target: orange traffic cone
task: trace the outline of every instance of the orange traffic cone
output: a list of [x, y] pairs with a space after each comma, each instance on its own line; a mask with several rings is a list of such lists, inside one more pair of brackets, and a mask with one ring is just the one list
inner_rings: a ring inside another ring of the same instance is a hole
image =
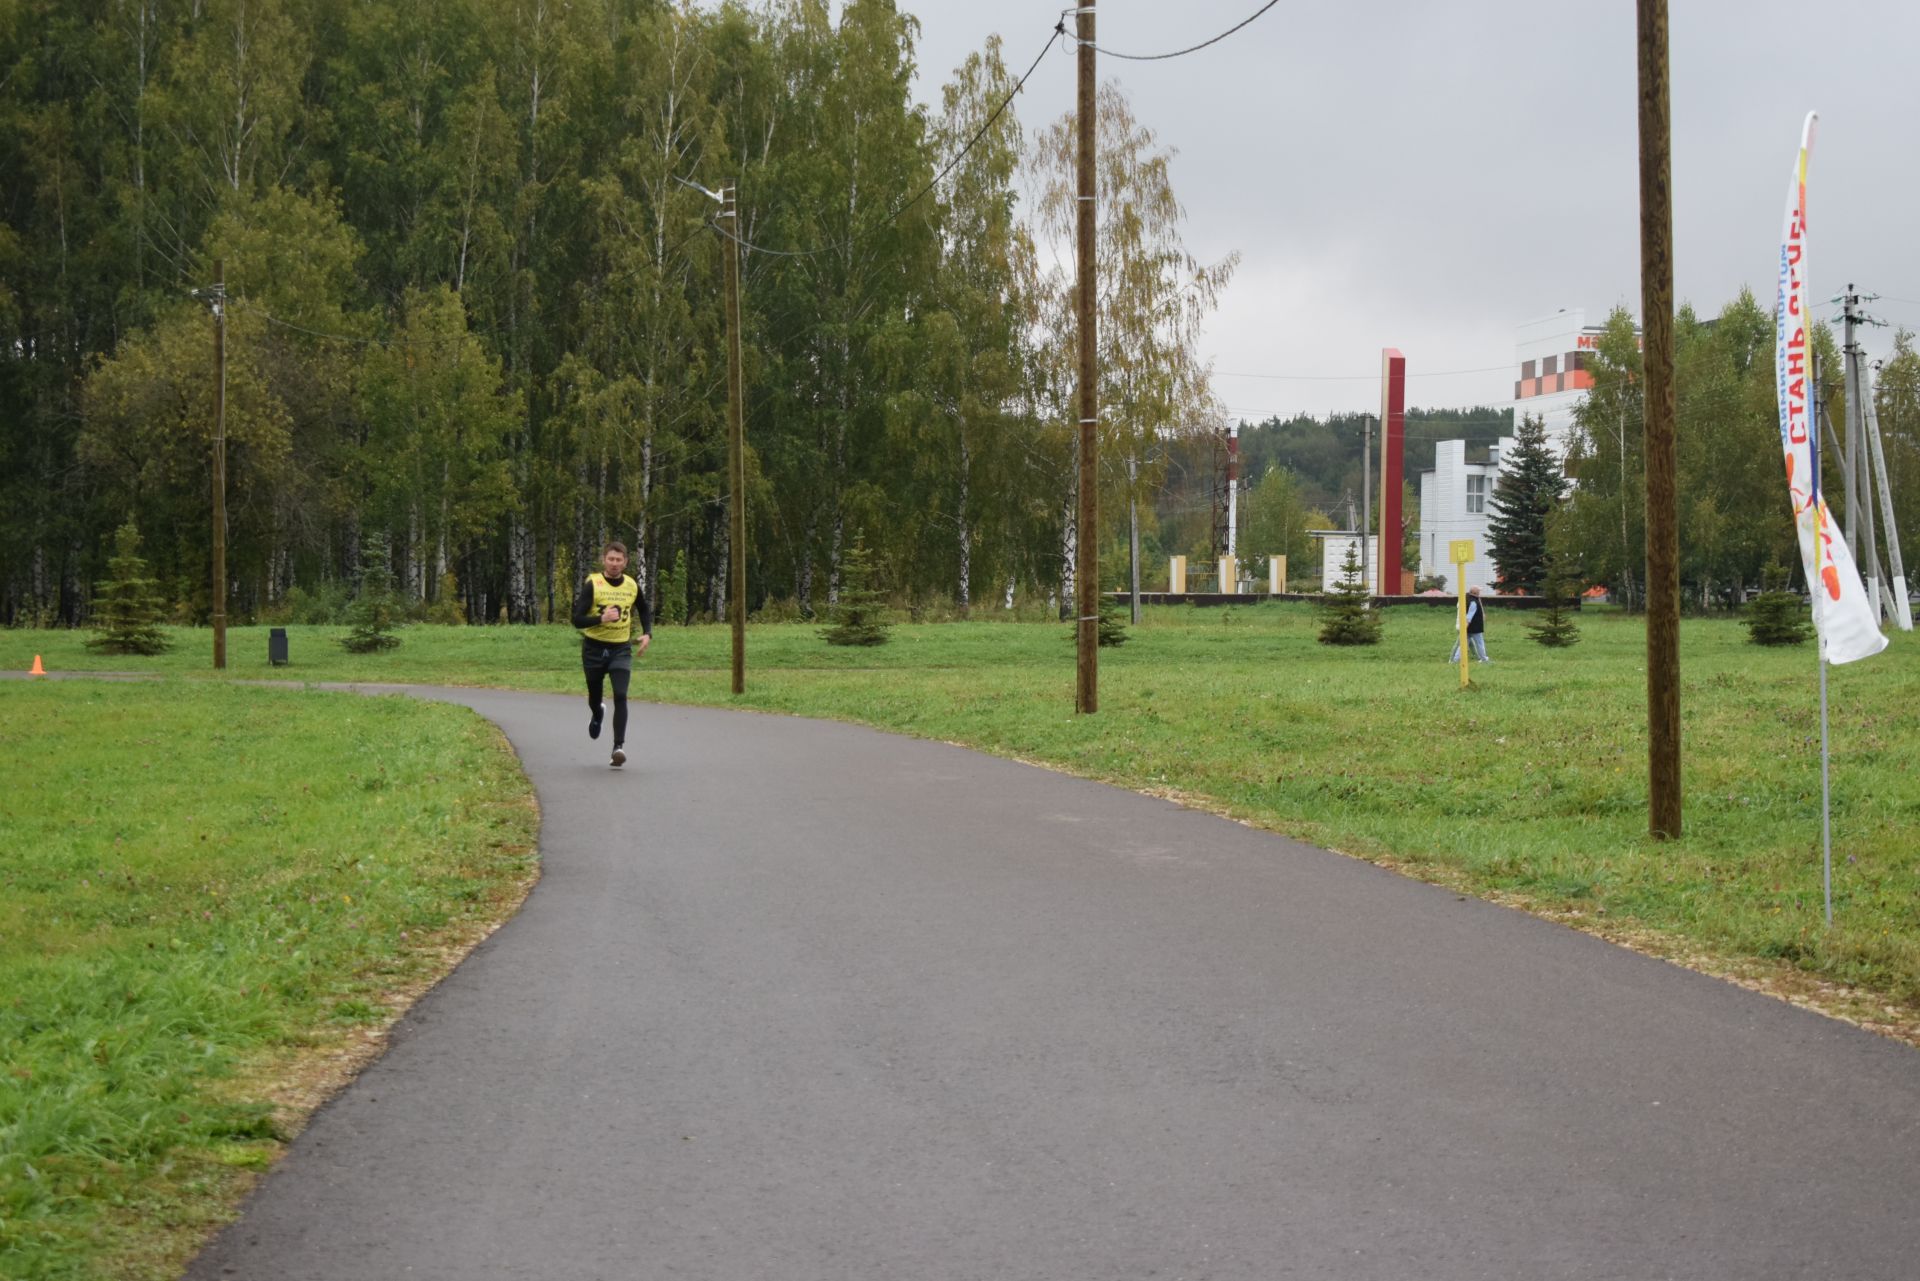
[[47, 674], [42, 664], [42, 660], [40, 654], [35, 654], [32, 666], [28, 674], [31, 675], [45, 675]]

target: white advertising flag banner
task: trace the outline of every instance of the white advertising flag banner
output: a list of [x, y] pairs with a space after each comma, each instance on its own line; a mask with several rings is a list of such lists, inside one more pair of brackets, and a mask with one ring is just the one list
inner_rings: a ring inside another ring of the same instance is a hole
[[1837, 531], [1820, 488], [1811, 400], [1812, 360], [1810, 316], [1807, 300], [1806, 174], [1816, 114], [1808, 113], [1789, 189], [1780, 252], [1776, 318], [1779, 421], [1788, 483], [1800, 548], [1813, 602], [1814, 621], [1826, 662], [1840, 664], [1875, 655], [1887, 646], [1849, 548]]

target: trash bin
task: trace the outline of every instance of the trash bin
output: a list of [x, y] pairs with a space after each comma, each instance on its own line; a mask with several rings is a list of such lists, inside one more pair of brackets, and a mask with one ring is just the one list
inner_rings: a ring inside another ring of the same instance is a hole
[[270, 665], [289, 665], [288, 647], [288, 638], [286, 629], [277, 627], [270, 630], [269, 639], [269, 655]]

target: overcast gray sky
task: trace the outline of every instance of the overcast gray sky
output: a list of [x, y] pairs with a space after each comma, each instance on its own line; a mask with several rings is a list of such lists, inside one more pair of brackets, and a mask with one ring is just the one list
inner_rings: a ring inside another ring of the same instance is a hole
[[[1562, 308], [1585, 307], [1593, 324], [1619, 303], [1639, 312], [1634, 6], [1628, 1], [1287, 0], [1226, 41], [1186, 58], [1146, 63], [1101, 59], [1101, 75], [1124, 86], [1137, 117], [1178, 153], [1171, 172], [1188, 214], [1187, 245], [1205, 261], [1238, 249], [1243, 259], [1205, 341], [1222, 399], [1237, 416], [1377, 408], [1379, 349], [1396, 345], [1408, 355], [1410, 405], [1453, 406], [1510, 399], [1515, 325]], [[1809, 176], [1812, 292], [1824, 299], [1851, 282], [1888, 296], [1870, 310], [1920, 330], [1920, 4], [1909, 0], [1840, 0], [1818, 7], [1778, 0], [1672, 0], [1671, 37], [1677, 296], [1712, 315], [1746, 285], [1771, 308], [1782, 209], [1803, 113], [1821, 112]], [[932, 105], [955, 66], [996, 31], [1016, 76], [1041, 48], [1060, 12], [1059, 0], [899, 0], [921, 20], [919, 96]], [[1264, 0], [1100, 0], [1097, 43], [1118, 52], [1151, 53], [1186, 47], [1240, 22]], [[1030, 136], [1072, 106], [1075, 62], [1064, 48], [1051, 52], [1015, 105]], [[1891, 329], [1866, 334], [1873, 355], [1890, 345]]]

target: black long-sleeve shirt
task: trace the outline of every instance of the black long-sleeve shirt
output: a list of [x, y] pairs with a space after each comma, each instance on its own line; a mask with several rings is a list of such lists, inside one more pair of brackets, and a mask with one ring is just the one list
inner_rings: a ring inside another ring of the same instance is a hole
[[[594, 607], [595, 593], [591, 577], [583, 580], [572, 607], [572, 625], [578, 629], [586, 629], [597, 625], [600, 621], [600, 611]], [[641, 634], [651, 636], [651, 619], [650, 606], [645, 591], [636, 595], [635, 603]], [[623, 579], [608, 579], [615, 585]]]

